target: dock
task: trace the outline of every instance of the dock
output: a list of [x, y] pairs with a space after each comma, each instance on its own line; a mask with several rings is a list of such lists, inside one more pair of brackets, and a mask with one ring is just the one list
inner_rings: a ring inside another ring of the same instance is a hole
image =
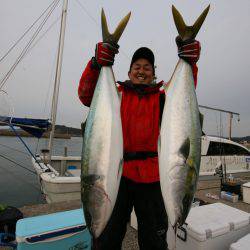
[[[219, 202], [236, 208], [244, 211], [250, 213], [250, 204], [245, 203], [241, 200], [235, 203], [225, 200], [219, 198], [218, 200], [211, 197], [220, 197], [220, 178], [200, 178], [195, 196], [199, 200], [204, 204], [209, 204]], [[29, 217], [39, 215], [52, 213], [74, 209], [77, 209], [81, 207], [81, 203], [78, 199], [74, 201], [65, 202], [46, 204], [42, 204], [29, 206], [25, 206], [19, 209], [23, 212], [24, 217]], [[122, 250], [137, 250], [139, 249], [137, 241], [137, 231], [128, 224], [127, 232], [123, 244]], [[239, 174], [237, 177], [244, 183], [250, 181], [250, 174], [246, 175], [247, 174]]]
[[[19, 209], [22, 211], [24, 218], [35, 216], [42, 215], [59, 212], [69, 210], [77, 209], [81, 207], [81, 201], [79, 200], [74, 200], [74, 201], [45, 204], [41, 204], [28, 206], [25, 206]], [[129, 225], [128, 224], [127, 231], [123, 244], [123, 246], [122, 250], [138, 250], [139, 248], [137, 241], [137, 231], [134, 229]], [[2, 248], [4, 249], [2, 250], [8, 250], [6, 249]]]
[[[250, 213], [250, 204], [245, 203], [241, 200], [234, 203], [226, 200], [220, 199], [220, 178], [205, 179], [207, 178], [200, 178], [195, 196], [198, 200], [202, 201], [200, 205], [206, 204], [210, 204], [218, 202], [231, 206], [246, 212]], [[25, 206], [20, 209], [25, 217], [29, 217], [53, 213], [80, 208], [81, 204], [80, 200], [74, 200], [74, 201], [46, 204], [42, 204]], [[137, 231], [128, 224], [127, 231], [123, 244], [122, 250], [139, 250], [137, 239]], [[249, 182], [250, 180], [250, 174], [246, 175], [247, 174], [240, 174], [238, 177], [242, 183]], [[217, 196], [219, 199], [212, 198]], [[8, 249], [6, 248], [0, 248], [1, 249]]]

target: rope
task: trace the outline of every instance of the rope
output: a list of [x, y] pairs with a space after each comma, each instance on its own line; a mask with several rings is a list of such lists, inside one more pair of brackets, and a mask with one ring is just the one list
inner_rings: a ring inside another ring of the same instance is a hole
[[92, 21], [94, 21], [94, 22], [97, 26], [98, 27], [99, 27], [98, 22], [96, 20], [87, 10], [82, 4], [82, 3], [78, 1], [80, 0], [76, 0], [76, 1], [80, 6], [81, 8], [85, 13], [86, 14], [89, 16]]
[[[84, 12], [89, 16], [92, 21], [94, 21], [94, 22], [99, 29], [99, 25], [95, 18], [89, 13], [79, 0], [76, 0], [76, 1]], [[129, 62], [130, 60], [130, 59], [128, 55], [120, 48], [119, 49], [119, 50], [125, 57]]]
[[40, 163], [33, 154], [29, 148], [24, 141], [19, 135], [11, 123], [10, 125], [9, 125], [11, 129], [12, 129], [15, 134], [20, 140], [28, 151], [32, 157], [42, 170], [43, 169], [44, 169]]
[[36, 172], [29, 169], [22, 165], [18, 163], [12, 159], [9, 158], [5, 156], [0, 154], [0, 158], [1, 157], [11, 162], [24, 169], [27, 171], [32, 173], [36, 175]]
[[59, 0], [56, 0], [55, 4], [53, 6], [47, 14], [42, 22], [37, 29], [28, 43], [22, 51], [21, 53], [15, 62], [7, 73], [3, 78], [0, 83], [0, 89], [2, 89], [6, 82], [9, 78], [12, 73], [15, 69], [16, 67], [22, 59], [29, 49], [29, 48], [34, 40], [37, 36], [41, 30], [52, 13], [58, 4], [59, 2]]
[[0, 146], [8, 148], [12, 150], [26, 155], [29, 156], [29, 154], [20, 150], [14, 148], [0, 143]]
[[[31, 172], [31, 173], [36, 175], [36, 172], [33, 171], [29, 169], [18, 163], [12, 159], [9, 158], [3, 155], [0, 155], [0, 157], [4, 158], [4, 159], [9, 161], [9, 162], [13, 163], [18, 166], [19, 166], [25, 170], [29, 172]], [[19, 175], [19, 181], [22, 181], [24, 184], [24, 182], [28, 184], [40, 192], [38, 193], [39, 197], [41, 193], [41, 189], [39, 188], [34, 184], [33, 184], [26, 180], [28, 178], [21, 178]], [[5, 167], [7, 166], [1, 166], [0, 164], [0, 168], [1, 168], [5, 171], [7, 171], [13, 175], [13, 172], [9, 171], [10, 170]], [[13, 167], [13, 165], [8, 165], [9, 168], [9, 166]]]
[[54, 0], [42, 13], [35, 21], [24, 33], [10, 48], [0, 59], [0, 62], [4, 60], [7, 56], [16, 46], [23, 38], [34, 26], [47, 11], [57, 0]]

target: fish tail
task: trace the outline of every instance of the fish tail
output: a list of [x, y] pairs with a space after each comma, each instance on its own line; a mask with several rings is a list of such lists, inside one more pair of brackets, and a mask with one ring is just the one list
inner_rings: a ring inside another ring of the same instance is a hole
[[183, 41], [194, 39], [199, 31], [208, 13], [210, 6], [210, 5], [204, 10], [193, 25], [194, 26], [187, 26], [184, 21], [182, 16], [178, 10], [176, 9], [174, 5], [172, 5], [172, 12], [175, 24], [179, 34]]
[[121, 20], [116, 29], [114, 33], [112, 34], [109, 32], [106, 18], [105, 14], [103, 9], [102, 8], [101, 18], [102, 30], [103, 42], [107, 42], [115, 45], [117, 44], [128, 22], [131, 14], [131, 12], [130, 12]]
[[204, 115], [200, 112], [199, 111], [199, 116], [200, 120], [201, 130], [203, 127]]

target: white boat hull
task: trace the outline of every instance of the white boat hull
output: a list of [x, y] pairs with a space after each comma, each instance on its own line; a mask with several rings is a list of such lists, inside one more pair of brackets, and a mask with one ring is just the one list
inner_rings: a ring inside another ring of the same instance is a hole
[[44, 193], [47, 203], [66, 201], [74, 200], [78, 200], [81, 198], [80, 193], [80, 177], [58, 177], [56, 176], [52, 173], [43, 173], [41, 176], [41, 188], [43, 193]]
[[[70, 156], [66, 157], [60, 156], [52, 156], [52, 166], [47, 164], [46, 168], [50, 170], [50, 172], [43, 172], [40, 167], [38, 163], [37, 163], [32, 159], [33, 166], [37, 173], [42, 193], [45, 195], [45, 198], [48, 203], [67, 201], [74, 200], [80, 200], [80, 171], [81, 157], [74, 157]], [[64, 174], [64, 176], [60, 176], [60, 172]], [[67, 169], [72, 167], [73, 165], [74, 169]], [[39, 157], [36, 159], [41, 160]], [[42, 167], [46, 165], [43, 164]]]

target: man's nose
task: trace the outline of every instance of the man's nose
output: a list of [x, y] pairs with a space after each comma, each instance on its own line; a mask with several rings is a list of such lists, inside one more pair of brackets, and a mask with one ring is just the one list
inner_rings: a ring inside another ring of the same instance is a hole
[[143, 68], [140, 68], [139, 71], [140, 74], [144, 74], [144, 72]]

